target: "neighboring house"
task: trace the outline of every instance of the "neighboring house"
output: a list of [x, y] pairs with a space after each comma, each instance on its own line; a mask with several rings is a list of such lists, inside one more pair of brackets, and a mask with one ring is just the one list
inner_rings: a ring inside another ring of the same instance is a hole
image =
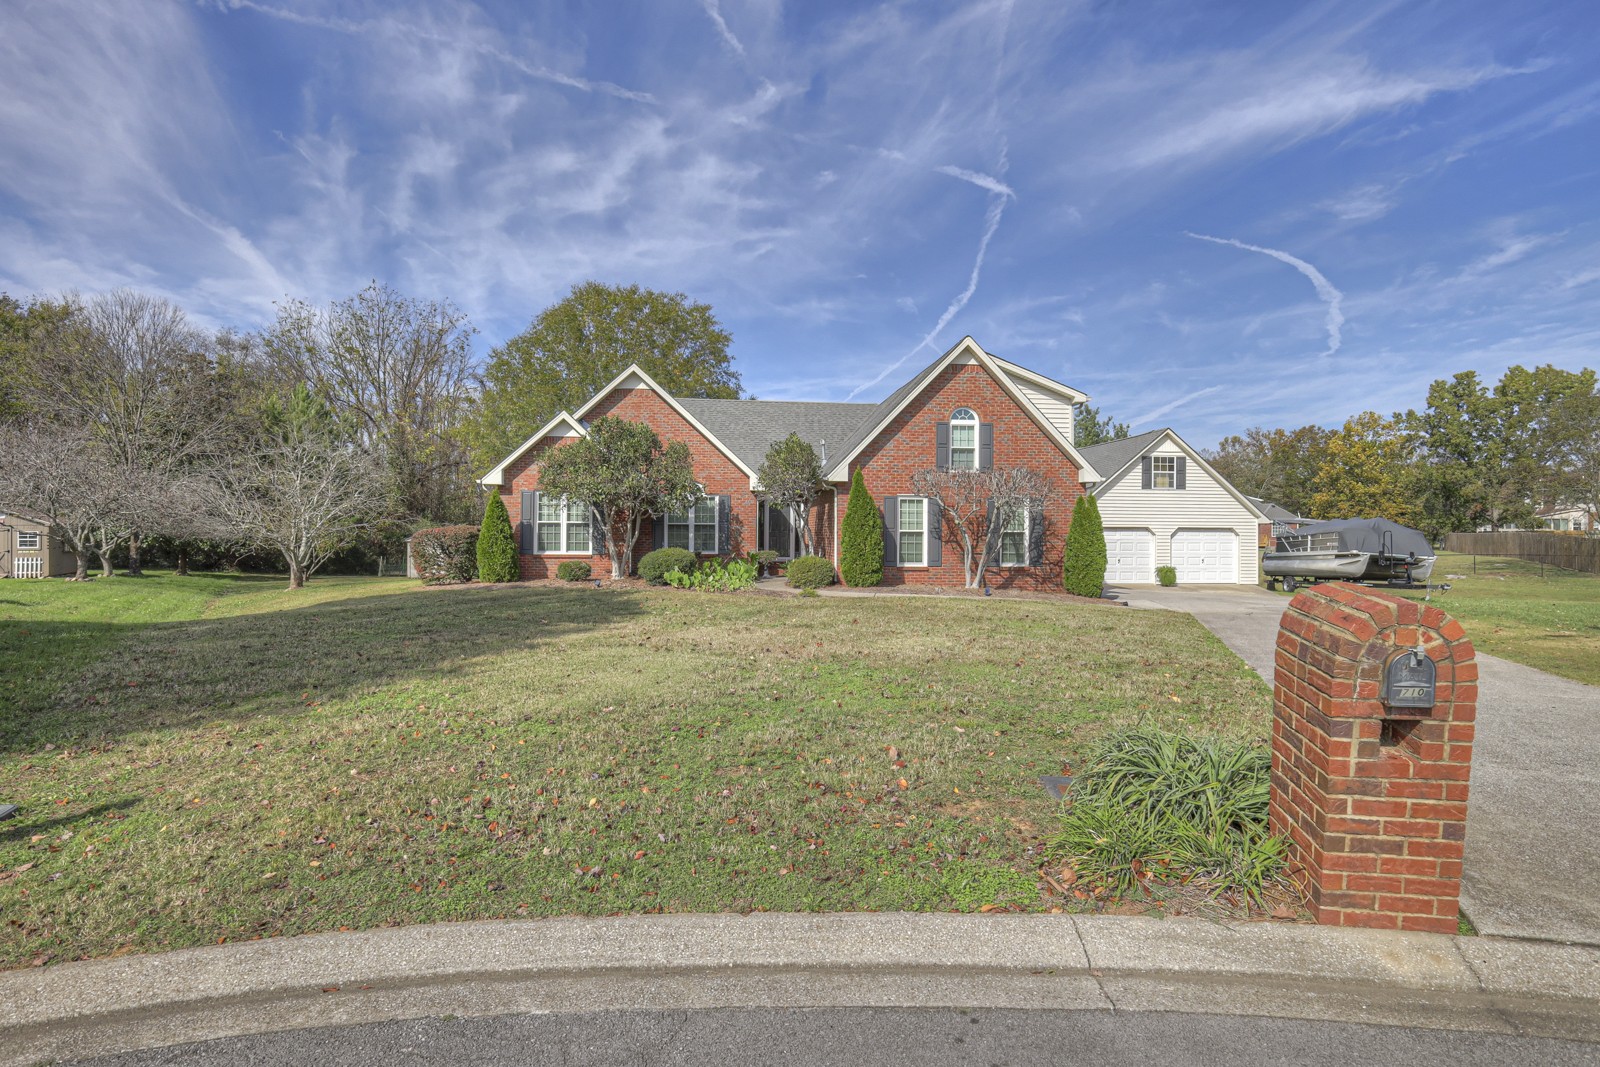
[[1594, 509], [1578, 505], [1567, 505], [1563, 504], [1546, 507], [1539, 510], [1536, 515], [1543, 529], [1566, 532], [1596, 533], [1600, 529]]
[[[678, 398], [671, 395], [634, 365], [575, 411], [557, 415], [480, 480], [486, 489], [501, 493], [518, 536], [522, 577], [549, 578], [563, 559], [588, 559], [598, 575], [607, 571], [603, 542], [584, 509], [539, 492], [539, 457], [587, 433], [588, 422], [609, 414], [649, 424], [665, 442], [684, 441], [705, 496], [687, 513], [656, 517], [645, 525], [635, 554], [666, 545], [688, 548], [703, 556], [728, 556], [769, 548], [785, 560], [799, 553], [798, 517], [764, 505], [756, 475], [771, 445], [795, 432], [818, 451], [827, 486], [810, 512], [810, 531], [818, 552], [839, 564], [839, 528], [847, 507], [851, 474], [860, 468], [885, 532], [884, 585], [963, 584], [960, 544], [943, 536], [937, 505], [913, 493], [915, 473], [936, 468], [1029, 467], [1049, 479], [1050, 498], [1004, 533], [997, 563], [987, 573], [988, 584], [998, 588], [1059, 589], [1065, 536], [1075, 501], [1109, 472], [1074, 446], [1074, 406], [1089, 399], [1084, 393], [990, 354], [968, 336], [878, 404]], [[1212, 476], [1196, 456], [1194, 487], [1181, 493], [1159, 493], [1158, 512], [1178, 518], [1186, 505], [1196, 509], [1195, 521], [1158, 524], [1168, 544], [1174, 528], [1236, 536], [1238, 516], [1213, 502]], [[1102, 496], [1102, 514], [1107, 527], [1145, 525], [1115, 511]], [[1229, 581], [1254, 582], [1254, 547], [1238, 565]], [[1193, 574], [1215, 541], [1202, 545], [1181, 541], [1180, 550], [1194, 555]], [[1135, 510], [1139, 493], [1117, 491], [1110, 499]], [[1122, 580], [1154, 581], [1153, 562], [1143, 578]], [[1194, 453], [1178, 443], [1184, 461]]]
[[0, 577], [43, 577], [75, 574], [76, 558], [60, 544], [60, 539], [53, 534], [48, 523], [9, 513], [0, 507]]
[[1102, 477], [1092, 490], [1100, 506], [1108, 551], [1107, 584], [1153, 583], [1157, 566], [1173, 565], [1179, 584], [1255, 584], [1258, 580], [1258, 549], [1262, 525], [1268, 524], [1267, 516], [1221, 476], [1169, 427], [1088, 447], [1081, 451]]
[[1248, 501], [1269, 520], [1270, 524], [1262, 529], [1261, 548], [1273, 548], [1275, 539], [1316, 521], [1312, 519], [1296, 515], [1279, 505], [1256, 497], [1245, 496]]

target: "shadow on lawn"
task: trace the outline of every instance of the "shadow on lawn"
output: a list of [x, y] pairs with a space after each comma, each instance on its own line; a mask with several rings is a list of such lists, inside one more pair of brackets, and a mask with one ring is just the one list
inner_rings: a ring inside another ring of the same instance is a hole
[[53, 835], [56, 830], [104, 817], [113, 812], [121, 812], [136, 806], [138, 801], [131, 798], [99, 804], [82, 810], [71, 809], [50, 819], [38, 820], [32, 817], [39, 808], [37, 804], [22, 808], [14, 819], [0, 825], [0, 845], [22, 841], [37, 835]]
[[57, 653], [64, 674], [57, 684], [22, 689], [17, 713], [0, 718], [0, 751], [26, 751], [50, 743], [95, 743], [151, 728], [177, 727], [264, 714], [297, 714], [314, 703], [400, 688], [415, 680], [437, 683], [471, 668], [471, 661], [505, 652], [534, 649], [550, 639], [635, 617], [644, 610], [639, 594], [623, 591], [504, 587], [427, 590], [362, 597], [230, 617], [151, 624], [30, 621], [26, 640]]

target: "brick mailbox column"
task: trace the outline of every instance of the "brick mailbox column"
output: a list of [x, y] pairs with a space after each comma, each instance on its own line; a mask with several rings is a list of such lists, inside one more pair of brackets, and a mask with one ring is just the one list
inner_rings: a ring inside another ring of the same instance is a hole
[[1272, 829], [1288, 837], [1291, 868], [1303, 885], [1318, 923], [1452, 933], [1456, 931], [1477, 691], [1475, 652], [1459, 623], [1437, 608], [1364, 587], [1332, 582], [1296, 594], [1284, 615], [1277, 640], [1270, 812]]

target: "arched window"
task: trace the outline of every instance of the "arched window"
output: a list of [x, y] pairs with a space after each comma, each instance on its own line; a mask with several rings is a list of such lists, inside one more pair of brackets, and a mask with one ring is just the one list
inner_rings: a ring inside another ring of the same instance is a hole
[[957, 409], [952, 413], [950, 421], [950, 468], [955, 469], [978, 469], [978, 452], [979, 420], [977, 414], [969, 408], [963, 407]]

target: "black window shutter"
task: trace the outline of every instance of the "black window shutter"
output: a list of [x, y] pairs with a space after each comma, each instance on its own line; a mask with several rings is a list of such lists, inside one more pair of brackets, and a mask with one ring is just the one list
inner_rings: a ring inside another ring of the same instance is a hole
[[607, 549], [605, 538], [605, 525], [595, 510], [586, 504], [577, 505], [587, 510], [590, 516], [590, 528], [591, 546], [590, 550], [592, 555], [607, 555]]
[[718, 554], [730, 554], [731, 494], [721, 494], [716, 497], [717, 505], [717, 543], [714, 549]]
[[982, 423], [979, 427], [979, 447], [978, 466], [980, 470], [990, 470], [993, 466], [994, 438], [994, 425], [990, 423]]
[[536, 491], [525, 490], [520, 493], [519, 549], [522, 554], [532, 554], [535, 549], [535, 526], [538, 504], [538, 495]]
[[1142, 489], [1151, 489], [1153, 484], [1152, 467], [1152, 459], [1149, 455], [1142, 457]]
[[1186, 489], [1186, 457], [1179, 456], [1176, 461], [1176, 488], [1180, 490]]
[[898, 566], [898, 528], [899, 498], [895, 496], [885, 497], [883, 508], [884, 524], [884, 566]]
[[1044, 513], [1042, 507], [1030, 507], [1028, 514], [1028, 565], [1033, 567], [1042, 566], [1044, 562]]
[[652, 549], [660, 549], [666, 545], [666, 531], [667, 523], [666, 514], [651, 516], [652, 528]]
[[951, 441], [950, 426], [948, 422], [941, 422], [936, 424], [936, 450], [935, 465], [936, 469], [943, 470], [949, 469], [951, 464]]
[[942, 527], [940, 506], [937, 501], [928, 498], [926, 502], [925, 527], [926, 525], [927, 563], [930, 567], [942, 566]]

